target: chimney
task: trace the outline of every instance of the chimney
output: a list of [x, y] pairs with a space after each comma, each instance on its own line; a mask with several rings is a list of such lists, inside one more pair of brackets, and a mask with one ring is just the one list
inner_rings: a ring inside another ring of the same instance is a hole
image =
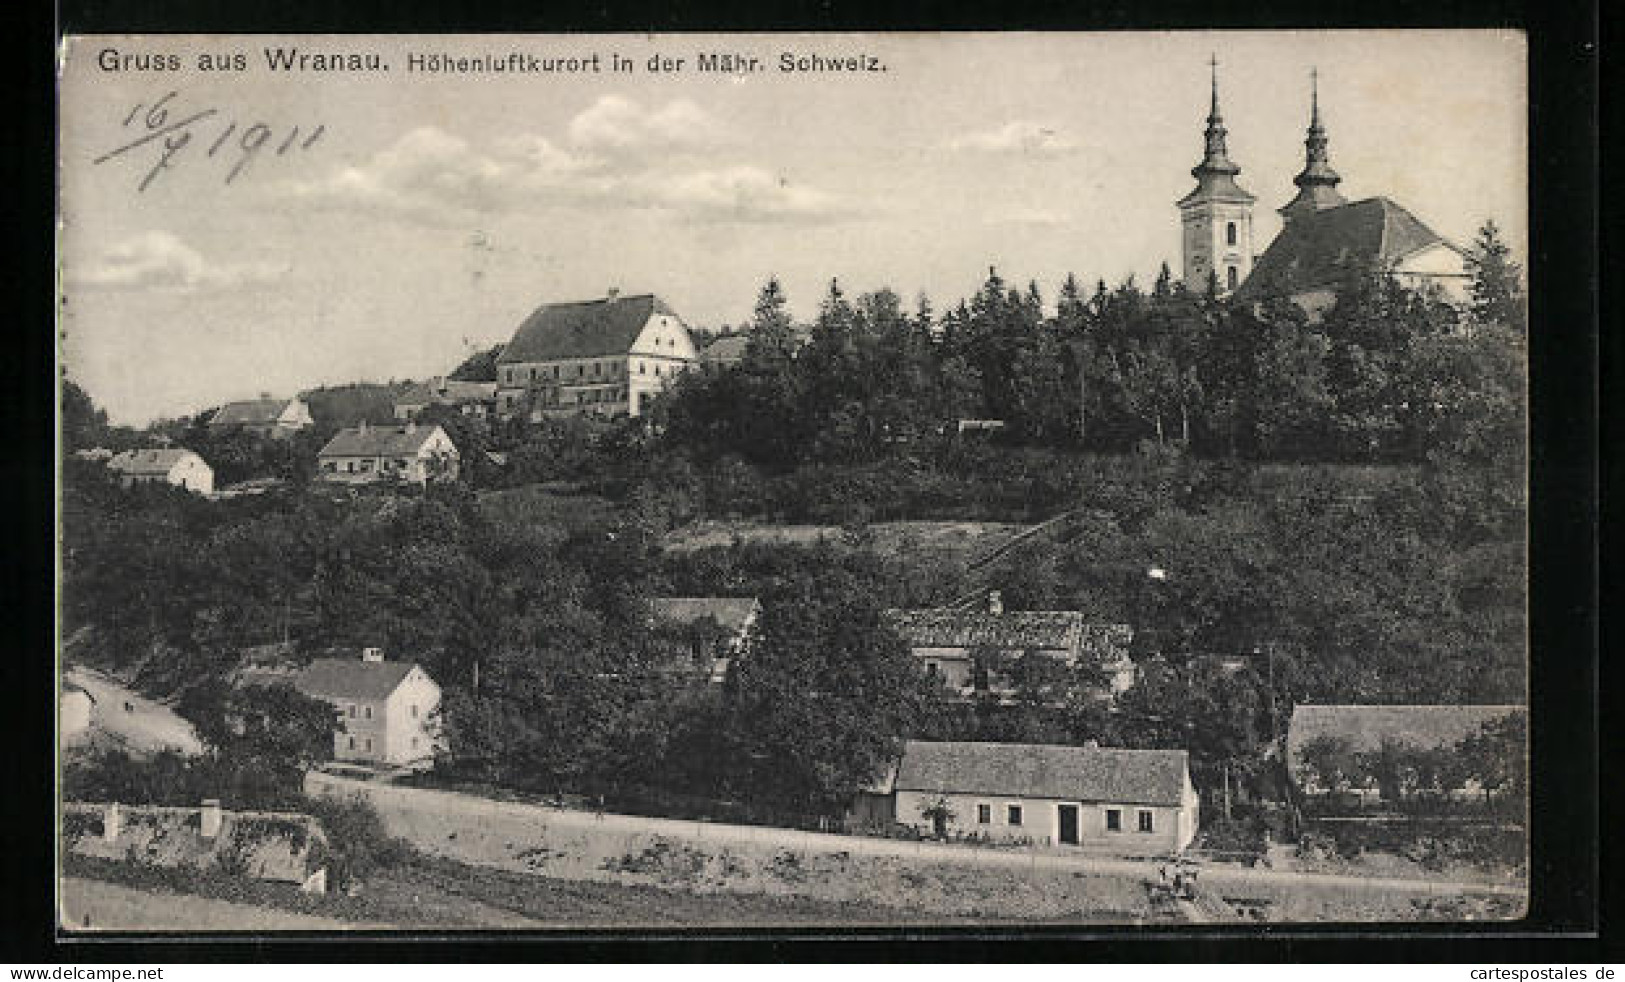
[[220, 835], [222, 824], [222, 810], [218, 799], [205, 799], [201, 802], [200, 815], [200, 834], [205, 839], [215, 839]]
[[1090, 739], [1084, 741], [1083, 746], [1086, 749], [1099, 749], [1100, 745], [1097, 739]]
[[368, 422], [364, 419], [360, 421], [360, 422], [357, 428], [358, 432], [363, 435], [368, 434]]
[[116, 842], [121, 830], [122, 811], [120, 803], [112, 802], [105, 807], [103, 818], [103, 838], [105, 842]]
[[995, 615], [1000, 615], [1004, 612], [1004, 608], [1000, 591], [995, 590], [988, 593], [988, 613]]
[[384, 653], [381, 647], [370, 646], [362, 648], [361, 659], [363, 662], [374, 663], [384, 661]]
[[445, 376], [437, 376], [432, 379], [431, 385], [434, 391], [438, 394], [444, 396], [447, 391], [447, 385]]
[[403, 432], [409, 435], [416, 433], [417, 425], [414, 418], [407, 422], [403, 428]]
[[610, 287], [606, 293], [606, 302], [613, 303], [618, 299], [619, 291], [618, 287]]

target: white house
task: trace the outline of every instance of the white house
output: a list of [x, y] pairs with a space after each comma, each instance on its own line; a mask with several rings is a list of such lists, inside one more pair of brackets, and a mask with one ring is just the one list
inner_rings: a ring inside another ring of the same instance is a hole
[[696, 345], [680, 317], [654, 295], [623, 296], [612, 290], [605, 298], [590, 301], [542, 305], [523, 322], [497, 360], [498, 381], [497, 407], [504, 416], [528, 411], [534, 417], [580, 414], [640, 416], [656, 393], [697, 362]]
[[459, 452], [441, 426], [420, 426], [411, 422], [396, 426], [377, 426], [364, 422], [357, 426], [339, 431], [318, 454], [318, 475], [324, 481], [359, 484], [391, 479], [420, 485], [432, 480], [454, 480], [458, 472]]
[[442, 694], [439, 686], [419, 665], [385, 660], [381, 648], [366, 648], [359, 659], [319, 658], [288, 680], [303, 694], [331, 703], [338, 710], [339, 722], [334, 735], [334, 759], [417, 769], [430, 768], [441, 737], [436, 713]]
[[119, 475], [121, 485], [127, 488], [137, 484], [166, 483], [194, 492], [207, 495], [212, 493], [214, 476], [212, 468], [195, 452], [178, 448], [127, 450], [109, 459], [107, 466]]
[[927, 671], [965, 698], [981, 695], [1009, 696], [1014, 687], [996, 663], [1033, 655], [1053, 658], [1070, 667], [1086, 663], [1106, 673], [1109, 683], [1102, 696], [1113, 696], [1129, 689], [1136, 680], [1137, 670], [1127, 651], [1134, 634], [1128, 624], [1092, 623], [1079, 611], [1005, 611], [998, 592], [991, 593], [985, 609], [936, 608], [886, 611], [882, 620], [904, 640]]
[[270, 397], [267, 393], [258, 399], [227, 403], [219, 408], [209, 422], [210, 429], [218, 433], [238, 428], [264, 436], [286, 438], [312, 425], [313, 420], [307, 404], [301, 398], [282, 399]]
[[1191, 843], [1199, 824], [1199, 798], [1190, 779], [1187, 751], [1000, 743], [908, 741], [892, 775], [875, 790], [890, 794], [894, 820], [934, 835], [977, 834], [996, 839], [1085, 848], [1119, 855], [1150, 856], [1178, 853]]

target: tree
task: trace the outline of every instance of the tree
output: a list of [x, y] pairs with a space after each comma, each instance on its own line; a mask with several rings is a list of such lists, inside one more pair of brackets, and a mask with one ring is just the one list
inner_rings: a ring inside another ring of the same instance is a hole
[[1470, 276], [1471, 317], [1474, 323], [1481, 326], [1500, 325], [1522, 335], [1527, 334], [1527, 313], [1520, 268], [1511, 258], [1511, 250], [1502, 239], [1500, 231], [1491, 219], [1480, 227], [1472, 249], [1468, 252], [1467, 265]]
[[1298, 751], [1299, 773], [1294, 775], [1301, 785], [1314, 785], [1323, 793], [1342, 793], [1363, 778], [1365, 771], [1351, 741], [1346, 737], [1330, 734], [1322, 734], [1305, 742]]
[[67, 454], [99, 445], [107, 430], [107, 415], [105, 411], [95, 406], [90, 396], [74, 382], [64, 376], [61, 380], [61, 410], [60, 421], [63, 452]]

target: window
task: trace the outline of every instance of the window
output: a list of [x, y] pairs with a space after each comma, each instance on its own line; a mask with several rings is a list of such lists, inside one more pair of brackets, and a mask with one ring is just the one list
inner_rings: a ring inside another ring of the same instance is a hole
[[1154, 831], [1154, 814], [1151, 810], [1143, 809], [1138, 811], [1138, 828], [1141, 833], [1150, 833]]
[[991, 805], [980, 803], [976, 805], [977, 811], [977, 822], [984, 825], [991, 824]]
[[413, 719], [418, 718], [419, 714], [418, 708], [415, 704], [410, 707], [410, 714]]
[[322, 464], [322, 470], [325, 472], [334, 472], [336, 469], [336, 464], [332, 461], [324, 461]]
[[352, 719], [357, 717], [357, 707], [353, 704], [349, 704], [347, 707], [347, 715]]
[[1227, 285], [1229, 289], [1234, 290], [1238, 285], [1239, 280], [1237, 267], [1231, 266], [1227, 268]]
[[578, 378], [585, 376], [585, 366], [577, 363], [576, 368], [576, 375]]
[[414, 750], [418, 749], [419, 745], [419, 738], [416, 737], [412, 737], [410, 743], [411, 748]]
[[365, 751], [371, 752], [373, 748], [373, 742], [371, 738], [365, 738]]
[[661, 366], [657, 364], [655, 367], [655, 373], [654, 373], [657, 377], [662, 374], [661, 370]]
[[372, 718], [372, 706], [368, 706], [364, 708], [364, 716], [367, 720]]
[[640, 375], [647, 375], [647, 367], [646, 363], [640, 362], [637, 363], [638, 367], [638, 371]]
[[600, 376], [602, 367], [601, 363], [595, 362], [592, 367], [594, 376]]
[[1122, 814], [1120, 809], [1107, 809], [1105, 814], [1106, 818], [1106, 829], [1110, 832], [1117, 832], [1122, 831]]
[[533, 367], [529, 369], [529, 379], [533, 382], [537, 376], [537, 369]]
[[360, 460], [359, 468], [361, 472], [370, 472], [373, 468], [374, 461], [371, 458]]
[[1228, 222], [1226, 228], [1226, 244], [1232, 246], [1237, 245], [1237, 228], [1235, 222]]
[[356, 745], [355, 737], [353, 735], [348, 737], [348, 750], [354, 750]]
[[1023, 810], [1022, 805], [1012, 804], [1007, 806], [1007, 824], [1013, 826], [1021, 826], [1023, 819]]

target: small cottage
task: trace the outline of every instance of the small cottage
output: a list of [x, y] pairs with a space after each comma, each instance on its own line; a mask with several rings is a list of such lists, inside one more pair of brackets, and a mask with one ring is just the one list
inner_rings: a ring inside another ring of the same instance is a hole
[[210, 431], [219, 434], [238, 429], [265, 437], [287, 438], [312, 425], [313, 421], [308, 405], [301, 398], [281, 399], [264, 394], [258, 399], [227, 403], [221, 406], [209, 421]]
[[1006, 698], [1014, 692], [1013, 684], [1000, 669], [1000, 664], [1032, 654], [1054, 658], [1070, 667], [1084, 662], [1104, 672], [1109, 681], [1101, 697], [1112, 697], [1133, 686], [1138, 671], [1127, 652], [1134, 633], [1128, 625], [1091, 622], [1079, 611], [1005, 611], [999, 592], [992, 592], [984, 609], [939, 608], [885, 611], [884, 622], [905, 641], [927, 672], [940, 678], [947, 687], [965, 698], [987, 695]]
[[[1417, 752], [1444, 756], [1445, 767], [1433, 769], [1448, 772], [1455, 749], [1464, 740], [1479, 733], [1485, 725], [1525, 715], [1525, 707], [1513, 705], [1327, 705], [1299, 704], [1293, 708], [1285, 747], [1288, 772], [1302, 796], [1323, 797], [1333, 792], [1361, 805], [1382, 801], [1382, 790], [1367, 761], [1386, 746], [1401, 754]], [[1397, 775], [1399, 793], [1435, 792], [1470, 801], [1483, 794], [1476, 782], [1447, 773], [1428, 775], [1408, 773]], [[1438, 782], [1453, 786], [1440, 788], [1424, 786]]]
[[165, 483], [204, 495], [213, 493], [214, 470], [195, 452], [179, 448], [163, 448], [125, 451], [112, 457], [106, 466], [117, 475], [122, 486], [127, 488], [135, 485]]
[[320, 658], [286, 680], [302, 693], [332, 704], [339, 714], [334, 736], [334, 758], [340, 761], [378, 764], [416, 769], [429, 769], [441, 740], [437, 712], [441, 697], [440, 687], [418, 664], [386, 661], [380, 648], [364, 648], [360, 659]]
[[434, 406], [452, 407], [465, 416], [486, 417], [495, 404], [497, 386], [495, 382], [474, 382], [449, 379], [441, 376], [413, 386], [395, 400], [394, 411], [396, 419], [404, 422], [415, 418], [425, 410]]
[[318, 473], [321, 480], [338, 483], [362, 484], [393, 480], [411, 484], [455, 480], [458, 472], [459, 452], [441, 426], [419, 426], [412, 422], [397, 426], [376, 426], [364, 422], [357, 426], [339, 431], [318, 454]]
[[1199, 824], [1199, 798], [1190, 778], [1187, 751], [1001, 743], [908, 741], [888, 783], [869, 790], [890, 796], [893, 820], [939, 838], [975, 834], [993, 839], [1085, 848], [1135, 857], [1178, 853], [1191, 843]]

